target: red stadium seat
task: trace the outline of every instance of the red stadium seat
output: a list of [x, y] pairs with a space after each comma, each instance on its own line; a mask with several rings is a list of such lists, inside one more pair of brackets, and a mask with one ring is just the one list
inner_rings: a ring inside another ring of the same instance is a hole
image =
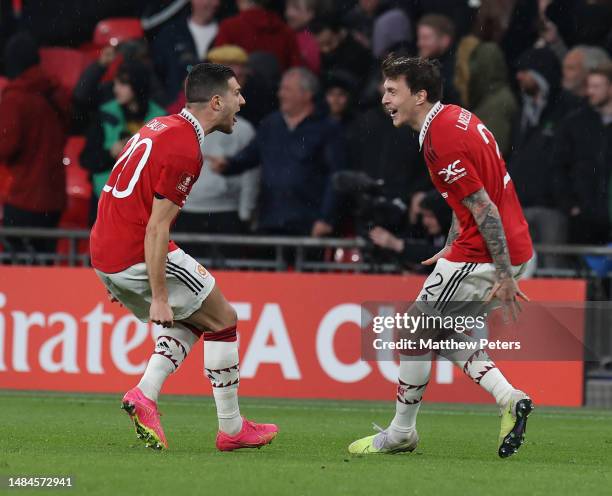
[[7, 86], [8, 82], [9, 82], [7, 78], [0, 76], [0, 97], [3, 89]]
[[109, 45], [115, 46], [122, 42], [130, 40], [139, 39], [144, 37], [144, 31], [140, 20], [136, 18], [111, 18], [99, 22], [94, 30], [93, 41], [94, 45], [101, 47]]
[[[80, 136], [69, 137], [65, 147], [63, 161], [66, 168], [67, 205], [60, 220], [59, 227], [67, 229], [87, 229], [89, 225], [89, 212], [92, 190], [87, 171], [80, 166], [79, 157], [85, 145], [85, 138]], [[57, 246], [57, 253], [67, 255], [69, 251], [69, 243], [67, 239], [59, 239]], [[77, 254], [86, 254], [89, 249], [88, 240], [79, 240], [77, 246]]]
[[91, 62], [91, 58], [80, 51], [75, 49], [52, 47], [40, 48], [41, 66], [48, 75], [59, 81], [60, 85], [70, 92], [73, 90], [81, 75], [84, 70]]

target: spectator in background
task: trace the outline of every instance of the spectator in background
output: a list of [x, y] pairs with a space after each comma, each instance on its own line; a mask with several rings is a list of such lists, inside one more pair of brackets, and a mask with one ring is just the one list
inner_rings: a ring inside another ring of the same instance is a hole
[[[212, 171], [207, 156], [222, 157], [233, 156], [242, 150], [255, 137], [255, 131], [252, 125], [242, 117], [238, 116], [231, 135], [216, 132], [206, 136], [202, 152], [205, 160], [200, 177], [193, 186], [190, 194], [174, 227], [174, 231], [213, 234], [241, 234], [247, 232], [252, 218], [259, 189], [260, 169], [255, 168], [234, 176], [224, 176]], [[186, 245], [196, 257], [220, 257], [221, 254], [202, 244]], [[226, 247], [222, 249], [224, 257], [234, 253]]]
[[344, 16], [343, 21], [355, 39], [367, 48], [371, 48], [375, 19], [386, 9], [381, 0], [358, 0], [357, 4]]
[[390, 250], [396, 254], [400, 263], [418, 272], [423, 272], [426, 268], [420, 263], [439, 252], [444, 246], [451, 223], [452, 213], [445, 201], [437, 191], [433, 190], [424, 194], [418, 205], [418, 218], [426, 235], [424, 239], [403, 238], [379, 226], [374, 227], [370, 232], [370, 238], [375, 245], [386, 250]]
[[612, 6], [608, 0], [554, 0], [546, 2], [545, 16], [555, 24], [561, 37], [568, 46], [574, 46], [580, 44], [601, 46], [605, 43], [612, 25]]
[[235, 0], [239, 11], [237, 15], [226, 19], [221, 22], [215, 45], [238, 45], [250, 53], [260, 51], [269, 52], [275, 55], [280, 65], [283, 70], [303, 64], [296, 36], [292, 29], [274, 12], [266, 8], [268, 0]]
[[418, 53], [420, 57], [437, 60], [441, 65], [441, 72], [443, 83], [444, 92], [443, 103], [459, 103], [459, 96], [454, 86], [454, 81], [455, 59], [453, 51], [454, 37], [454, 26], [452, 20], [442, 15], [436, 14], [427, 14], [420, 19], [417, 26], [417, 43]]
[[579, 45], [571, 49], [566, 55], [563, 60], [563, 88], [578, 97], [582, 98], [586, 96], [586, 83], [587, 77], [590, 71], [610, 61], [610, 58], [603, 48], [593, 46]]
[[261, 165], [261, 189], [259, 207], [258, 229], [263, 234], [323, 237], [332, 233], [337, 217], [337, 201], [331, 178], [335, 171], [346, 168], [345, 146], [340, 127], [333, 120], [317, 111], [313, 100], [318, 91], [318, 79], [306, 68], [294, 68], [284, 73], [279, 91], [280, 111], [271, 114], [262, 121], [255, 138], [242, 152], [227, 160], [217, 159], [211, 160], [213, 170], [232, 175]]
[[151, 91], [151, 98], [158, 103], [165, 102], [165, 91], [154, 70], [147, 43], [143, 40], [129, 40], [116, 47], [109, 45], [102, 49], [98, 60], [89, 65], [82, 73], [72, 93], [74, 128], [85, 131], [91, 119], [97, 112], [100, 105], [114, 98], [113, 87], [113, 72], [116, 71], [121, 62], [135, 60], [142, 62], [148, 68]]
[[[70, 97], [44, 74], [40, 66], [38, 47], [30, 34], [20, 33], [10, 38], [4, 49], [5, 73], [9, 82], [2, 92], [0, 103], [0, 162], [7, 165], [13, 177], [7, 195], [4, 199], [4, 225], [11, 227], [56, 227], [66, 203], [66, 179], [63, 152], [70, 123]], [[35, 251], [55, 252], [55, 240], [32, 241]], [[17, 250], [23, 245], [17, 240]]]
[[[559, 125], [563, 118], [578, 106], [578, 99], [561, 89], [561, 69], [559, 61], [553, 52], [547, 48], [529, 49], [519, 58], [516, 78], [521, 91], [522, 105], [513, 130], [513, 152], [509, 161], [509, 172], [513, 180], [531, 230], [531, 235], [535, 243], [562, 244], [567, 241], [567, 220], [561, 209], [561, 199], [556, 195], [560, 184], [566, 183], [561, 170], [557, 168], [551, 159], [553, 141]], [[544, 266], [549, 267], [558, 262], [552, 257], [546, 255], [543, 259]]]
[[354, 108], [353, 104], [354, 94], [356, 87], [356, 82], [351, 75], [342, 71], [336, 71], [328, 73], [324, 82], [325, 90], [325, 98], [329, 112], [329, 116], [344, 127], [350, 124], [354, 116]]
[[[382, 179], [384, 183], [384, 196], [390, 199], [400, 198], [407, 205], [412, 205], [412, 199], [417, 197], [419, 193], [429, 188], [429, 177], [419, 149], [418, 138], [414, 132], [406, 127], [396, 128], [381, 105], [376, 105], [357, 116], [347, 133], [348, 141], [348, 156], [351, 169], [365, 173], [375, 179]], [[411, 213], [413, 224], [415, 222], [419, 200], [415, 201]], [[378, 93], [382, 98], [383, 89], [382, 84], [379, 80]]]
[[411, 51], [413, 38], [412, 28], [410, 20], [405, 12], [400, 8], [393, 8], [381, 14], [374, 22], [372, 41], [372, 51], [375, 58], [381, 60], [392, 51], [403, 50]]
[[286, 4], [285, 15], [288, 25], [296, 34], [298, 44], [302, 58], [306, 67], [310, 69], [317, 76], [320, 72], [320, 66], [321, 64], [319, 46], [313, 34], [309, 31], [308, 26], [313, 20], [316, 14], [317, 0], [288, 0]]
[[453, 83], [458, 95], [460, 104], [465, 108], [469, 108], [469, 88], [468, 88], [470, 77], [470, 62], [472, 54], [475, 49], [483, 40], [474, 35], [467, 35], [460, 40], [457, 46], [456, 55], [454, 79]]
[[96, 119], [91, 123], [87, 136], [86, 144], [80, 158], [82, 166], [90, 171], [93, 189], [93, 200], [96, 204], [102, 190], [107, 181], [113, 166], [128, 140], [147, 122], [156, 117], [165, 115], [165, 111], [157, 104], [150, 99], [150, 83], [148, 67], [138, 61], [134, 60], [129, 62], [125, 62], [119, 67], [113, 84], [114, 99], [101, 105]]
[[241, 92], [248, 104], [243, 107], [240, 112], [242, 117], [256, 127], [265, 116], [277, 109], [276, 88], [272, 83], [262, 76], [260, 76], [251, 69], [249, 57], [245, 50], [238, 46], [232, 45], [224, 45], [213, 48], [206, 57], [209, 62], [222, 64], [230, 66], [236, 75], [237, 80], [241, 87]]
[[352, 75], [358, 83], [358, 87], [362, 88], [373, 66], [373, 61], [371, 52], [356, 40], [337, 20], [330, 18], [315, 19], [309, 28], [316, 37], [322, 56], [322, 73], [327, 73], [336, 70], [341, 70]]
[[591, 244], [603, 244], [610, 241], [610, 219], [611, 212], [610, 175], [612, 171], [612, 65], [609, 63], [597, 69], [593, 69], [587, 77], [586, 89], [589, 105], [583, 106], [568, 116], [563, 122], [555, 139], [553, 161], [555, 169], [564, 171], [562, 177], [566, 178], [566, 182], [560, 185], [564, 208], [569, 218], [569, 239], [570, 243]]
[[475, 47], [470, 57], [469, 64], [468, 102], [468, 108], [476, 114], [493, 134], [499, 146], [501, 152], [505, 157], [510, 152], [512, 127], [518, 110], [518, 105], [509, 85], [506, 62], [503, 53], [496, 43], [484, 42]]
[[164, 106], [170, 104], [176, 100], [191, 66], [203, 61], [218, 32], [219, 27], [215, 17], [220, 1], [216, 0], [191, 0], [191, 13], [187, 16], [179, 16], [170, 22], [160, 30], [152, 41], [152, 52], [156, 70], [162, 80], [165, 90]]

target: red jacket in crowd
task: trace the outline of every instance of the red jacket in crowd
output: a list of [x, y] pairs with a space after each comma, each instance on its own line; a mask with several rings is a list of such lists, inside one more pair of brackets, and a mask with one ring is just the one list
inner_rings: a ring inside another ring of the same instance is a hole
[[291, 67], [303, 65], [303, 63], [295, 34], [276, 13], [260, 8], [252, 8], [240, 12], [235, 16], [226, 19], [220, 23], [218, 34], [214, 45], [219, 46], [231, 44], [240, 46], [249, 53], [259, 51], [272, 52], [278, 59], [281, 69], [285, 70]]
[[63, 163], [63, 152], [70, 120], [70, 97], [48, 78], [38, 66], [33, 66], [9, 83], [3, 91], [0, 101], [0, 163], [7, 165], [13, 178], [6, 198], [0, 199], [0, 203], [5, 203], [21, 209], [36, 212], [55, 212], [63, 210], [66, 202], [66, 175]]

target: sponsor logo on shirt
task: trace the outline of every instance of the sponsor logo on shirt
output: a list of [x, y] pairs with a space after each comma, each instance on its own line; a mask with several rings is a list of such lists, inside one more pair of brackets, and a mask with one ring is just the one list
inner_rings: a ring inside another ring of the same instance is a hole
[[183, 173], [176, 187], [178, 191], [184, 194], [188, 194], [189, 191], [192, 183], [194, 179], [193, 175], [187, 173]]
[[466, 169], [458, 166], [461, 160], [456, 160], [438, 172], [438, 175], [444, 175], [443, 181], [448, 184], [451, 184], [468, 174], [465, 170]]

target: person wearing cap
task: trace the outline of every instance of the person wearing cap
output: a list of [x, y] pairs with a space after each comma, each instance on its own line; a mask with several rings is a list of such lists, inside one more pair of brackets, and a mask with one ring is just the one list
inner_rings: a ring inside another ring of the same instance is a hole
[[[99, 107], [98, 116], [90, 125], [87, 135], [87, 141], [80, 158], [82, 166], [90, 171], [94, 195], [93, 200], [96, 204], [102, 190], [107, 181], [114, 164], [128, 140], [147, 122], [152, 119], [166, 114], [164, 110], [150, 98], [150, 87], [149, 70], [143, 63], [136, 60], [123, 63], [118, 69], [113, 85], [114, 99], [103, 104]], [[92, 215], [95, 210], [92, 204]]]
[[[520, 89], [522, 104], [514, 123], [512, 152], [508, 158], [508, 171], [514, 182], [530, 228], [532, 238], [535, 243], [554, 244], [564, 244], [567, 240], [567, 219], [561, 210], [562, 196], [559, 186], [565, 183], [564, 172], [551, 160], [554, 138], [559, 126], [564, 117], [579, 106], [580, 102], [576, 97], [562, 88], [561, 83], [562, 75], [560, 62], [554, 52], [547, 48], [534, 48], [526, 51], [518, 58], [516, 78]], [[542, 266], [549, 268], [558, 265], [560, 261], [559, 257], [548, 255], [542, 257]]]
[[278, 108], [276, 95], [277, 81], [268, 80], [251, 69], [251, 63], [248, 53], [242, 48], [236, 45], [222, 45], [211, 49], [207, 55], [208, 62], [223, 64], [232, 68], [241, 87], [241, 91], [247, 103], [239, 114], [256, 128], [264, 117]]
[[[12, 180], [6, 197], [1, 199], [4, 204], [4, 225], [11, 227], [56, 227], [66, 203], [66, 176], [63, 161], [63, 152], [70, 123], [70, 96], [43, 73], [40, 63], [38, 46], [29, 34], [21, 33], [13, 36], [7, 43], [4, 50], [5, 72], [9, 82], [3, 91], [0, 101], [0, 163], [4, 163], [11, 172]], [[47, 253], [55, 251], [55, 240], [31, 241], [35, 250]], [[16, 240], [17, 250], [22, 242]]]

